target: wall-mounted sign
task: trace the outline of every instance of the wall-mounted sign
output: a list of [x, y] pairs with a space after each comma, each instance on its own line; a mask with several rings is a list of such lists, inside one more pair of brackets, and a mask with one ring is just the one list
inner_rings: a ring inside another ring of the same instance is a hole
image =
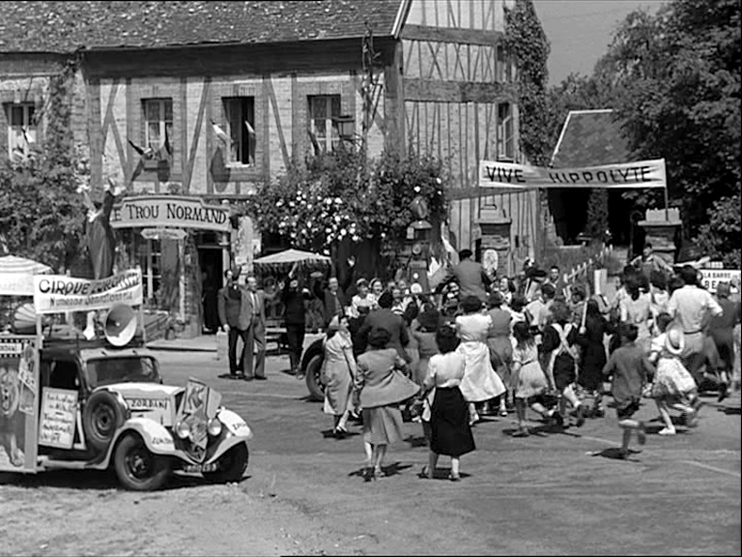
[[229, 208], [223, 206], [206, 204], [202, 198], [164, 195], [162, 196], [147, 195], [141, 196], [124, 198], [119, 204], [115, 205], [110, 218], [111, 228], [151, 228], [168, 227], [200, 229], [227, 232], [231, 230]]
[[153, 240], [184, 240], [187, 234], [185, 230], [172, 228], [146, 228], [141, 231], [142, 238]]
[[733, 278], [740, 280], [741, 270], [725, 269], [701, 269], [702, 281], [703, 286], [710, 292], [715, 294], [717, 287], [720, 282], [725, 282], [730, 283]]

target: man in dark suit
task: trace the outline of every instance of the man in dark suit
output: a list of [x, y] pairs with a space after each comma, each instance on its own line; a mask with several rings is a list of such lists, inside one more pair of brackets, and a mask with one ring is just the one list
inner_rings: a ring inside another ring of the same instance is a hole
[[[224, 273], [227, 280], [227, 285], [218, 291], [218, 312], [221, 325], [228, 334], [228, 346], [230, 377], [236, 379], [244, 375], [247, 338], [247, 333], [250, 323], [248, 319], [248, 315], [244, 310], [247, 304], [245, 289], [237, 283], [240, 272], [240, 267], [236, 267]], [[243, 347], [239, 360], [236, 355], [238, 339], [242, 339]]]
[[250, 380], [254, 379], [261, 380], [267, 379], [265, 372], [265, 323], [266, 319], [265, 314], [266, 295], [264, 291], [258, 288], [256, 276], [249, 275], [246, 281], [245, 310], [249, 325], [247, 329], [245, 349], [245, 379]]
[[391, 309], [393, 302], [393, 298], [391, 293], [387, 291], [380, 296], [378, 301], [379, 309], [371, 311], [365, 319], [357, 334], [357, 340], [358, 346], [364, 350], [368, 344], [368, 336], [371, 331], [376, 328], [381, 328], [390, 333], [390, 339], [387, 345], [388, 348], [396, 348], [398, 353], [404, 360], [409, 362], [409, 356], [403, 347], [409, 343], [409, 338], [403, 317], [394, 313]]
[[486, 290], [491, 281], [484, 268], [481, 264], [473, 260], [473, 252], [468, 249], [464, 249], [459, 252], [460, 263], [450, 269], [445, 277], [436, 288], [435, 293], [440, 294], [446, 285], [453, 281], [458, 283], [460, 291], [459, 299], [464, 299], [469, 296], [475, 296], [485, 303], [488, 297]]

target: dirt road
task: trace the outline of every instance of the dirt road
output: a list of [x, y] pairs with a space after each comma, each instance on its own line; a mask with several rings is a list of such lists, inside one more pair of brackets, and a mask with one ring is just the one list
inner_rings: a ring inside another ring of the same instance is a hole
[[[364, 457], [357, 425], [344, 441], [325, 437], [332, 420], [321, 413], [321, 404], [307, 402], [305, 385], [282, 372], [288, 366], [285, 358], [269, 358], [268, 381], [244, 383], [218, 379], [224, 362], [215, 362], [213, 353], [160, 353], [166, 383], [184, 385], [189, 376], [201, 377], [224, 394], [224, 404], [242, 414], [255, 431], [247, 477], [237, 485], [210, 485], [195, 477], [176, 477], [165, 491], [143, 494], [121, 491], [111, 475], [86, 472], [40, 474], [34, 477], [5, 477], [0, 487], [1, 555], [106, 555], [531, 554], [739, 554], [741, 549], [740, 418], [709, 405], [698, 428], [668, 439], [652, 434], [644, 450], [627, 462], [609, 459], [619, 437], [614, 415], [562, 433], [542, 432], [525, 439], [511, 438], [512, 418], [485, 421], [474, 428], [478, 450], [462, 459], [463, 482], [421, 480], [417, 475], [427, 456], [419, 424], [406, 424], [407, 442], [390, 449], [386, 478], [367, 484], [358, 474]], [[657, 412], [647, 403], [639, 415], [651, 421]], [[439, 464], [444, 477], [449, 464], [444, 457]], [[738, 395], [727, 404], [739, 407]], [[654, 421], [650, 433], [661, 429]]]

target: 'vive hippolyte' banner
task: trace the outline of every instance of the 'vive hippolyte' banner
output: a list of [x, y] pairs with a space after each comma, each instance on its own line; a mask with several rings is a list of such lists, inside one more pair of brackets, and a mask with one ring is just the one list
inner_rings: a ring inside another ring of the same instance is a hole
[[664, 159], [578, 168], [546, 168], [492, 161], [479, 161], [479, 187], [485, 187], [526, 189], [537, 188], [666, 188], [666, 172]]
[[35, 311], [40, 314], [46, 314], [71, 311], [86, 311], [110, 308], [114, 304], [121, 303], [131, 305], [139, 305], [143, 303], [143, 289], [141, 269], [133, 269], [99, 280], [90, 280], [70, 277], [62, 275], [40, 275], [34, 276], [34, 301]]

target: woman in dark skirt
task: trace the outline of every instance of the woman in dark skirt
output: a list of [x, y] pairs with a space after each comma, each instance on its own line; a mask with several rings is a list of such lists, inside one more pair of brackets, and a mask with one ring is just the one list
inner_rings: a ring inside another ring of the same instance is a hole
[[451, 457], [451, 471], [449, 477], [451, 481], [460, 481], [459, 467], [461, 456], [476, 449], [469, 422], [468, 405], [458, 387], [463, 379], [466, 364], [464, 356], [456, 351], [458, 340], [455, 330], [445, 326], [440, 328], [436, 336], [436, 341], [441, 353], [431, 357], [424, 385], [425, 393], [435, 388], [435, 393], [431, 411], [431, 436], [428, 466], [423, 468], [422, 477], [433, 479], [439, 455], [447, 455]]

